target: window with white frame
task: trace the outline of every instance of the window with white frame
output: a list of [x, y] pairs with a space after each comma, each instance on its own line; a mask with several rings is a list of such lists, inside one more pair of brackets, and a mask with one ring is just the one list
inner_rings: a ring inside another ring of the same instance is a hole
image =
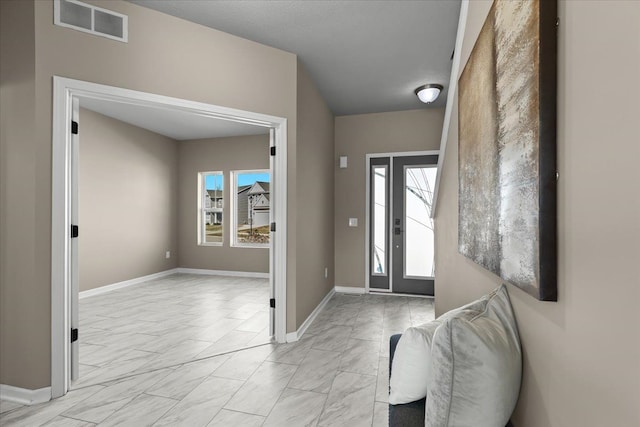
[[267, 247], [270, 242], [270, 208], [271, 202], [270, 184], [271, 178], [269, 170], [231, 171], [232, 182], [233, 204], [231, 226], [232, 246]]
[[201, 172], [199, 175], [199, 234], [198, 242], [202, 245], [222, 245], [223, 241], [223, 217], [224, 195], [224, 178], [222, 172]]

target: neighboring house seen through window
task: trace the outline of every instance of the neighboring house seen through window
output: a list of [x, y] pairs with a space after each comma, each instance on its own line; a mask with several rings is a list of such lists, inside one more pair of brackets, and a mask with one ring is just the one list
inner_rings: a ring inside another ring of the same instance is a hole
[[201, 172], [199, 175], [199, 193], [200, 197], [199, 204], [199, 244], [204, 245], [222, 245], [223, 239], [223, 217], [224, 195], [224, 180], [222, 172]]
[[250, 171], [231, 171], [234, 198], [233, 205], [231, 226], [232, 246], [268, 246], [270, 237], [270, 170], [254, 170]]

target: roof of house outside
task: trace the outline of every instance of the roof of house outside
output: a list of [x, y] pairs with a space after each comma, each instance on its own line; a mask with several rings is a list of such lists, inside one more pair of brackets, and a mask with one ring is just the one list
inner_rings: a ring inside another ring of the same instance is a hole
[[251, 185], [244, 185], [242, 186], [238, 186], [237, 194], [239, 194], [245, 191], [250, 189], [253, 186]]
[[253, 185], [249, 193], [250, 194], [260, 194], [269, 193], [270, 191], [270, 186], [269, 182], [260, 181], [256, 181]]

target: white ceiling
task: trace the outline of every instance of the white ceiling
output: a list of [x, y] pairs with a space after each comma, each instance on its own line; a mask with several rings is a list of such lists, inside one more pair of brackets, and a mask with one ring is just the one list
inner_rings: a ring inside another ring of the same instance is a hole
[[427, 83], [438, 83], [446, 87], [438, 100], [430, 105], [440, 107], [445, 106], [461, 0], [385, 1], [331, 0], [317, 1], [155, 0], [129, 0], [134, 3], [296, 54], [309, 72], [335, 115], [342, 115], [426, 108], [413, 93], [414, 88]]
[[159, 108], [88, 98], [80, 98], [80, 106], [104, 115], [159, 134], [178, 140], [186, 140], [247, 135], [268, 134], [268, 128], [208, 117], [173, 109]]

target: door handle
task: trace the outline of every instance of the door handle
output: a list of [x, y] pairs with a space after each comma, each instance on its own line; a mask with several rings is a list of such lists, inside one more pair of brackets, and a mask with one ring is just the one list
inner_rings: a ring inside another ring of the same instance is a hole
[[400, 227], [395, 227], [394, 229], [394, 233], [395, 235], [399, 235], [403, 232], [402, 231]]

